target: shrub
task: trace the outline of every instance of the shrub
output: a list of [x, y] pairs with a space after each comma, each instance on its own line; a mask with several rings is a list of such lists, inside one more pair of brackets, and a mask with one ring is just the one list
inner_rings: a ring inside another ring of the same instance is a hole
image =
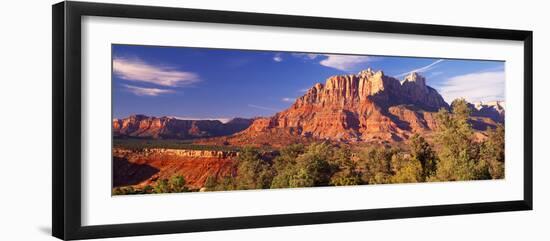
[[157, 179], [156, 185], [154, 187], [154, 192], [157, 193], [169, 193], [170, 191], [169, 184], [167, 179], [159, 179], [158, 181]]
[[185, 192], [189, 191], [187, 187], [185, 186], [186, 184], [184, 177], [180, 175], [176, 175], [171, 178], [169, 182], [169, 186], [170, 192], [178, 193], [181, 192]]
[[218, 185], [216, 177], [212, 175], [209, 175], [206, 180], [204, 186], [205, 187], [207, 191], [215, 190], [216, 186]]

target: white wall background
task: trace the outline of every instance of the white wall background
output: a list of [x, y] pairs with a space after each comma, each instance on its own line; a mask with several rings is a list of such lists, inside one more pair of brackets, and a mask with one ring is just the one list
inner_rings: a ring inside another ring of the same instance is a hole
[[[547, 15], [548, 5], [543, 1], [426, 1], [387, 0], [373, 2], [344, 0], [323, 2], [314, 0], [303, 1], [205, 0], [159, 0], [155, 1], [135, 0], [111, 0], [111, 2], [183, 6], [193, 8], [275, 13], [425, 23], [534, 30], [534, 130], [534, 211], [393, 220], [244, 230], [123, 238], [117, 240], [231, 240], [334, 240], [352, 238], [364, 239], [417, 240], [549, 240], [548, 222], [550, 218], [550, 190], [547, 186], [550, 182], [550, 161], [546, 159], [545, 144], [550, 133], [545, 121], [550, 119], [546, 106], [550, 104], [545, 93], [550, 86], [545, 70], [550, 62], [546, 56], [550, 51], [550, 26]], [[56, 1], [29, 0], [5, 2], [0, 11], [0, 116], [1, 138], [0, 175], [3, 191], [0, 197], [0, 240], [55, 240], [50, 236], [51, 226], [51, 22], [51, 5]]]

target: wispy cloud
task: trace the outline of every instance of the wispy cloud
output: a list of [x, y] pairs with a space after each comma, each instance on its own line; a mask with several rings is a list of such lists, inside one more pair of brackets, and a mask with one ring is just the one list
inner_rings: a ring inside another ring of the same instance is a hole
[[304, 59], [311, 60], [315, 59], [319, 56], [320, 56], [319, 54], [315, 54], [299, 53], [292, 53], [291, 55], [295, 57], [303, 58]]
[[364, 64], [372, 60], [372, 58], [368, 56], [364, 56], [342, 55], [324, 55], [328, 57], [319, 62], [321, 65], [332, 68], [344, 71], [353, 71], [360, 67]]
[[279, 109], [268, 107], [257, 105], [252, 104], [248, 104], [248, 107], [259, 109], [271, 111], [279, 111]]
[[287, 102], [294, 102], [295, 100], [295, 98], [285, 97], [281, 99], [282, 101]]
[[483, 102], [497, 100], [504, 100], [505, 80], [505, 75], [504, 71], [486, 71], [482, 72], [472, 73], [451, 77], [438, 87], [438, 90], [449, 104], [455, 99], [460, 98], [464, 98], [470, 102], [476, 102], [481, 101]]
[[364, 64], [380, 59], [372, 56], [344, 55], [338, 54], [324, 54], [302, 53], [292, 53], [291, 56], [302, 59], [305, 61], [313, 61], [317, 62], [321, 65], [327, 67], [336, 69], [347, 72], [356, 71], [365, 68]]
[[273, 58], [274, 61], [277, 62], [282, 62], [283, 60], [283, 59], [280, 53], [277, 53]]
[[123, 84], [125, 85], [122, 85], [126, 90], [136, 95], [141, 96], [157, 96], [163, 94], [167, 94], [176, 92], [174, 90], [166, 89], [151, 88], [147, 88]]
[[428, 65], [418, 68], [396, 75], [395, 77], [402, 77], [414, 72], [420, 73], [425, 72], [426, 72], [432, 69], [438, 64], [444, 61], [443, 59], [439, 59]]
[[445, 72], [439, 71], [433, 71], [435, 72], [430, 72], [430, 73], [429, 77], [433, 77], [438, 76], [443, 74]]
[[116, 57], [113, 60], [113, 70], [114, 74], [121, 78], [126, 80], [150, 83], [162, 86], [169, 86], [171, 87], [188, 85], [199, 81], [199, 76], [195, 73], [177, 70], [173, 67], [149, 64], [140, 59], [134, 58], [135, 59]]

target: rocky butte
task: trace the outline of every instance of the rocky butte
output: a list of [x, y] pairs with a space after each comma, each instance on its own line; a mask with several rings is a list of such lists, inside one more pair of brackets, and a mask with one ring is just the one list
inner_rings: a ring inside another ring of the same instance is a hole
[[[225, 143], [237, 145], [247, 143], [282, 145], [300, 141], [300, 139], [324, 139], [348, 142], [363, 142], [367, 141], [392, 142], [405, 140], [414, 133], [425, 133], [436, 129], [435, 114], [441, 108], [449, 109], [448, 105], [437, 91], [426, 84], [426, 79], [418, 73], [410, 73], [401, 81], [393, 77], [385, 75], [382, 71], [374, 71], [370, 68], [355, 74], [333, 76], [327, 79], [325, 83], [317, 83], [312, 87], [291, 106], [286, 110], [278, 113], [271, 117], [255, 119], [251, 126], [245, 130], [225, 138], [219, 138], [214, 140], [224, 139]], [[498, 122], [503, 122], [503, 114], [501, 119], [488, 115], [482, 115], [480, 109], [473, 109], [473, 116], [474, 127], [484, 131], [487, 126], [493, 126]]]

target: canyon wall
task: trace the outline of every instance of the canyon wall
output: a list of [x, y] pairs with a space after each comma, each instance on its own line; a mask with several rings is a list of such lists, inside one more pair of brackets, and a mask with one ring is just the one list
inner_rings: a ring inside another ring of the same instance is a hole
[[176, 175], [181, 175], [184, 177], [188, 187], [196, 189], [203, 187], [208, 177], [221, 178], [230, 174], [235, 171], [233, 164], [238, 156], [238, 152], [229, 151], [186, 150], [155, 148], [139, 150], [133, 150], [118, 148], [113, 148], [113, 187], [126, 186], [130, 186], [143, 187], [147, 185], [152, 185], [159, 179], [168, 179]]

